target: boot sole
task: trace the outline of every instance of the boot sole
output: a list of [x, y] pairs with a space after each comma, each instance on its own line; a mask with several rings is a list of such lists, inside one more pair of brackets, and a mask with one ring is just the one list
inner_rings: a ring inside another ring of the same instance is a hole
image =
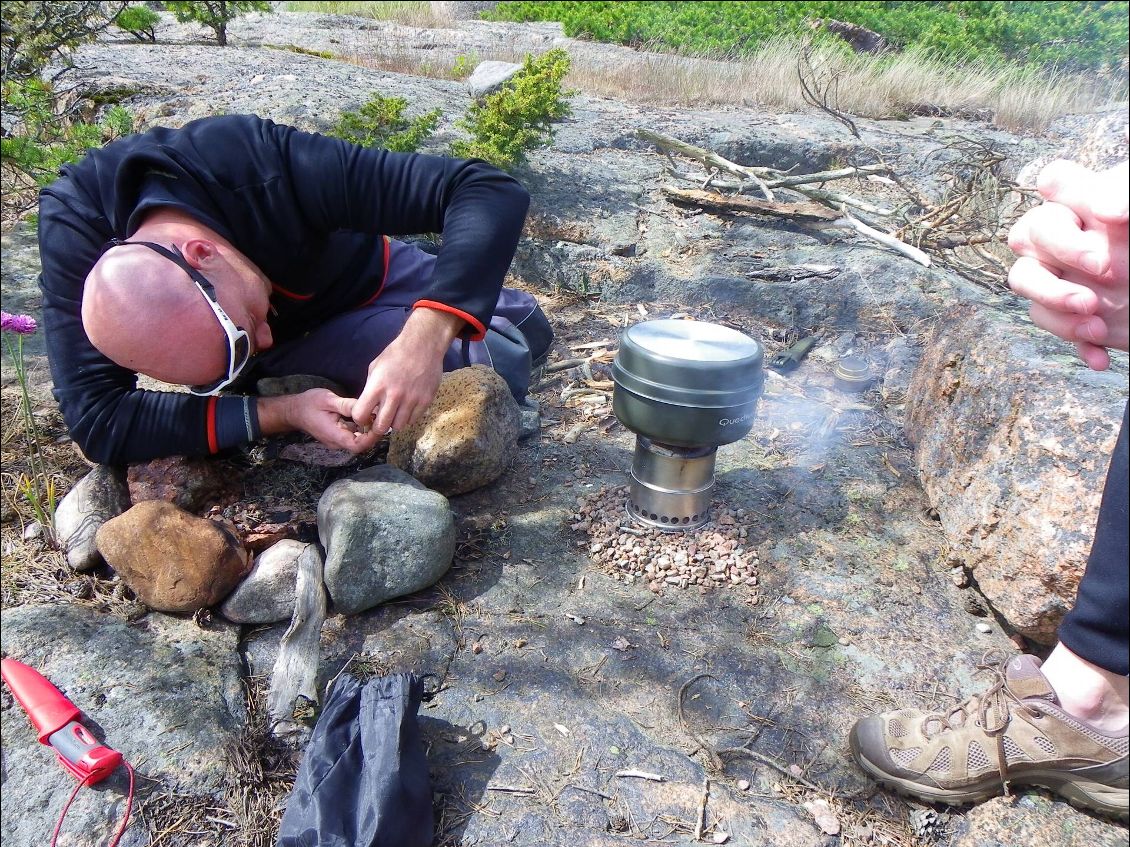
[[[1075, 807], [1097, 812], [1122, 821], [1130, 819], [1128, 789], [1109, 786], [1082, 778], [1078, 775], [1059, 771], [1028, 771], [1009, 781], [1014, 787], [1027, 786], [1044, 788], [1062, 797]], [[888, 774], [867, 759], [856, 746], [852, 737], [852, 751], [858, 764], [880, 784], [902, 794], [911, 796], [928, 803], [942, 803], [950, 805], [963, 805], [981, 802], [1003, 794], [999, 780], [995, 776], [983, 782], [960, 789], [950, 790], [928, 786]]]

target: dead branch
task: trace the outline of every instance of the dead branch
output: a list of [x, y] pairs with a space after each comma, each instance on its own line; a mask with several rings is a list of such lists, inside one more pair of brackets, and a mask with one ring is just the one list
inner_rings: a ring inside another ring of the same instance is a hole
[[842, 215], [819, 204], [802, 202], [797, 203], [772, 202], [741, 196], [722, 196], [699, 190], [686, 190], [663, 185], [662, 192], [674, 201], [690, 205], [694, 205], [709, 211], [720, 212], [744, 212], [811, 222], [815, 221], [829, 223], [840, 219]]
[[800, 280], [816, 278], [827, 279], [833, 278], [841, 272], [840, 268], [833, 265], [811, 264], [802, 264], [793, 266], [771, 267], [756, 269], [746, 272], [746, 276], [752, 279], [766, 279], [792, 282]]
[[[834, 73], [821, 88], [821, 81], [810, 62], [811, 46], [802, 50], [802, 56], [797, 68], [797, 73], [804, 99], [811, 105], [828, 114], [836, 120], [846, 126], [854, 137], [861, 140], [861, 136], [854, 122], [844, 113], [832, 106], [828, 101], [833, 96], [838, 84], [839, 77]], [[805, 77], [806, 70], [812, 75], [811, 87]]]
[[811, 198], [835, 207], [846, 204], [867, 213], [884, 217], [888, 217], [894, 214], [893, 210], [877, 206], [842, 193], [807, 187], [808, 186], [795, 186], [794, 190]]
[[779, 177], [766, 180], [767, 186], [771, 188], [796, 186], [820, 182], [827, 182], [857, 176], [887, 172], [888, 168], [884, 165], [875, 164], [856, 167], [848, 167], [820, 172]]
[[756, 167], [748, 167], [736, 164], [715, 153], [661, 133], [645, 129], [638, 129], [636, 133], [639, 138], [654, 144], [665, 152], [674, 152], [700, 162], [708, 169], [712, 167], [724, 172], [747, 179], [754, 175], [763, 176], [779, 173], [770, 168]]
[[884, 245], [907, 257], [925, 267], [930, 267], [932, 260], [922, 251], [901, 241], [893, 236], [870, 227], [855, 218], [843, 207], [843, 216], [835, 225], [839, 227], [849, 228], [864, 236]]

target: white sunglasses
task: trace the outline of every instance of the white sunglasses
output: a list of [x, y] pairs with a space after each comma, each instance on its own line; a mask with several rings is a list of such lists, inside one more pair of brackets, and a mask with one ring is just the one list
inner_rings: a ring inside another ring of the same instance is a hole
[[205, 298], [225, 333], [227, 340], [229, 359], [226, 375], [211, 383], [202, 385], [188, 386], [190, 393], [199, 396], [212, 396], [236, 380], [251, 358], [251, 342], [248, 333], [229, 318], [220, 305], [213, 285], [196, 269], [191, 266], [175, 246], [171, 249], [152, 242], [112, 239], [106, 247], [126, 245], [143, 245], [166, 257], [185, 271]]

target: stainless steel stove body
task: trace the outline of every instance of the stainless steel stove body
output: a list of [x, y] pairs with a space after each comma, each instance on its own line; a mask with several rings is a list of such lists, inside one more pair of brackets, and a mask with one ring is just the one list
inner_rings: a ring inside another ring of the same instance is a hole
[[613, 368], [614, 389], [613, 411], [625, 427], [637, 433], [627, 510], [639, 522], [666, 530], [690, 530], [709, 521], [717, 447], [742, 439], [750, 431], [764, 384], [763, 349], [757, 341], [728, 327], [701, 321], [657, 320], [634, 325], [623, 333]]

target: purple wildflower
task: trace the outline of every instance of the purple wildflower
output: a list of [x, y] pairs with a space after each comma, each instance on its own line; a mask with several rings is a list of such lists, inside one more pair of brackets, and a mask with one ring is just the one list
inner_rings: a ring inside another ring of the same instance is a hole
[[28, 315], [19, 314], [15, 315], [5, 312], [0, 312], [0, 331], [11, 332], [22, 335], [27, 335], [34, 334], [38, 328], [35, 319]]

